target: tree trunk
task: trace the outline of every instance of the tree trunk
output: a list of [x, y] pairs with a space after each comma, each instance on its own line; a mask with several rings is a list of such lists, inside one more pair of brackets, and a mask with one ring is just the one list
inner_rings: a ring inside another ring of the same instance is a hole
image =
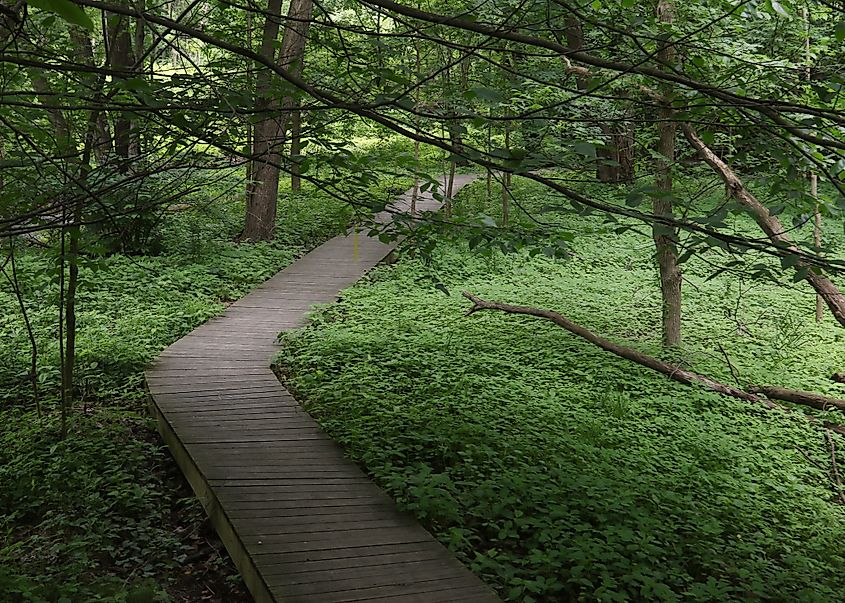
[[[245, 191], [245, 199], [248, 201], [252, 194], [253, 189], [254, 149], [253, 141], [254, 127], [251, 117], [247, 116], [246, 141], [246, 149], [250, 159], [246, 162], [245, 171], [246, 186]], [[257, 99], [257, 92], [255, 86], [255, 81], [253, 67], [252, 63], [248, 61], [246, 69], [246, 85], [248, 93], [253, 95], [253, 99]], [[246, 45], [249, 50], [253, 52], [253, 12], [247, 9], [246, 20]]]
[[301, 120], [302, 112], [298, 107], [293, 113], [292, 117], [291, 136], [291, 172], [290, 174], [291, 190], [297, 192], [301, 191], [301, 177], [299, 160], [298, 156], [301, 151]]
[[816, 393], [799, 390], [794, 390], [781, 387], [765, 385], [748, 387], [748, 392], [755, 394], [762, 394], [771, 399], [781, 400], [812, 407], [821, 410], [829, 410], [834, 408], [840, 410], [845, 411], [845, 400], [826, 397]]
[[[97, 77], [94, 71], [95, 64], [91, 37], [87, 31], [78, 27], [70, 27], [70, 38], [73, 44], [76, 57], [79, 63], [91, 68], [91, 73], [82, 76], [82, 81], [86, 88], [86, 94], [96, 101], [102, 99], [102, 86], [104, 82], [102, 77]], [[91, 117], [90, 124], [93, 129], [93, 151], [94, 157], [99, 165], [105, 164], [113, 151], [109, 125], [104, 110], [94, 109]]]
[[[665, 347], [678, 346], [681, 340], [682, 284], [682, 276], [678, 260], [677, 242], [678, 236], [678, 229], [655, 222], [652, 228], [659, 271], [662, 302], [662, 339]], [[669, 102], [661, 102], [659, 109], [656, 178], [656, 184], [660, 195], [653, 200], [653, 212], [655, 216], [673, 217], [672, 193], [673, 189], [672, 167], [675, 157], [675, 141], [676, 127], [673, 110]], [[657, 7], [657, 15], [660, 23], [672, 23], [674, 15], [674, 7], [671, 0], [660, 0]], [[660, 62], [668, 68], [675, 62], [675, 52], [673, 46], [669, 45], [661, 49], [657, 55]]]
[[[134, 73], [144, 75], [145, 37], [145, 28], [144, 21], [139, 18], [134, 18], [134, 39], [130, 51], [135, 51], [132, 53], [133, 63], [132, 67]], [[140, 157], [143, 151], [142, 146], [141, 128], [139, 120], [131, 120], [130, 126], [129, 157], [133, 159]], [[136, 0], [136, 7], [139, 12], [145, 11], [145, 0]]]
[[[821, 248], [822, 224], [822, 220], [820, 210], [818, 203], [818, 175], [813, 172], [810, 176], [810, 187], [811, 195], [816, 202], [814, 208], [814, 217], [813, 234], [814, 244], [817, 250]], [[817, 323], [823, 321], [824, 300], [818, 293], [816, 299], [815, 315]]]
[[[502, 172], [502, 188], [501, 192], [502, 210], [502, 219], [501, 224], [503, 228], [507, 228], [509, 225], [510, 207], [510, 192], [511, 174], [508, 172]], [[509, 122], [505, 121], [505, 136], [504, 141], [506, 150], [510, 152], [510, 129]]]
[[[256, 124], [254, 147], [255, 164], [253, 170], [254, 187], [247, 200], [246, 220], [242, 239], [255, 241], [272, 239], [274, 235], [278, 194], [279, 176], [282, 153], [291, 115], [296, 105], [295, 99], [288, 96], [278, 100], [266, 98], [270, 75], [263, 72], [261, 85], [257, 85], [258, 106], [263, 110], [276, 115], [264, 118]], [[305, 47], [313, 7], [312, 0], [291, 0], [278, 62], [279, 66], [297, 75], [301, 73]], [[280, 0], [270, 0], [262, 43], [262, 56], [272, 56], [274, 43], [278, 32], [278, 21], [271, 16], [280, 12]]]
[[[580, 20], [570, 15], [566, 17], [565, 24], [566, 27], [565, 32], [568, 50], [572, 52], [580, 52], [583, 48], [583, 32]], [[579, 91], [583, 91], [587, 89], [589, 84], [588, 79], [585, 74], [580, 72], [576, 74], [576, 86]]]
[[[127, 79], [131, 73], [131, 69], [134, 64], [129, 26], [130, 18], [124, 15], [113, 14], [109, 16], [108, 41], [110, 68], [122, 74], [114, 77], [118, 79]], [[132, 123], [122, 112], [117, 111], [114, 117], [114, 147], [116, 155], [123, 160], [120, 167], [121, 172], [128, 172], [130, 152], [131, 134]]]

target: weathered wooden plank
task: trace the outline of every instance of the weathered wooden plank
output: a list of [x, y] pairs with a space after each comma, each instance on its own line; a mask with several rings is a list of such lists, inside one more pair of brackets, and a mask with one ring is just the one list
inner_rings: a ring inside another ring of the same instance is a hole
[[[262, 567], [262, 573], [270, 583], [274, 576], [280, 576], [302, 574], [313, 574], [317, 572], [331, 572], [349, 569], [353, 571], [374, 566], [390, 568], [395, 571], [402, 571], [405, 564], [434, 560], [442, 560], [450, 557], [447, 552], [422, 544], [424, 545], [404, 545], [405, 551], [402, 547], [390, 546], [381, 547], [389, 552], [363, 554], [360, 548], [346, 549], [336, 549], [330, 552], [345, 554], [345, 556], [325, 559], [311, 559], [307, 553], [292, 556], [292, 560], [282, 561], [282, 556], [259, 556], [258, 561]], [[372, 550], [380, 547], [371, 547]]]
[[[344, 597], [359, 595], [359, 591], [383, 587], [391, 587], [384, 590], [384, 594], [400, 595], [409, 592], [408, 587], [412, 585], [426, 584], [424, 592], [435, 592], [442, 589], [438, 587], [447, 585], [452, 588], [466, 586], [466, 583], [455, 576], [455, 567], [450, 563], [439, 560], [429, 560], [409, 564], [400, 572], [394, 568], [388, 567], [348, 570], [336, 570], [335, 574], [324, 577], [317, 575], [308, 576], [296, 575], [292, 577], [280, 576], [268, 581], [270, 587], [284, 587], [282, 591], [291, 596], [306, 594], [327, 596], [325, 600], [352, 600]], [[337, 599], [338, 595], [344, 598]]]
[[[261, 506], [257, 503], [246, 503], [227, 506], [227, 513], [232, 520], [243, 518], [270, 518], [283, 517], [296, 519], [305, 518], [310, 522], [319, 521], [322, 516], [343, 513], [349, 513], [378, 512], [382, 514], [388, 514], [395, 510], [395, 502], [375, 503], [365, 499], [356, 501], [352, 500], [335, 504], [311, 505], [307, 506], [299, 505], [277, 506]], [[275, 558], [274, 562], [281, 562], [279, 558]], [[342, 551], [338, 555], [343, 556]]]
[[450, 591], [468, 586], [466, 582], [460, 579], [434, 578], [430, 580], [405, 583], [389, 584], [331, 592], [326, 592], [323, 588], [300, 585], [277, 587], [271, 587], [272, 592], [278, 592], [284, 601], [295, 603], [302, 601], [311, 601], [318, 599], [323, 603], [347, 603], [371, 600], [376, 597], [389, 597], [396, 601], [404, 601], [406, 596], [413, 594], [429, 594], [428, 601], [437, 602], [437, 593], [443, 593], [448, 595]]

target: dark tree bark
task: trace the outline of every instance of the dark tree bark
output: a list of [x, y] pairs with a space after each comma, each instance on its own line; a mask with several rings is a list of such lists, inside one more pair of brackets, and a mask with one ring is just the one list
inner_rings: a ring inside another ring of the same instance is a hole
[[[109, 18], [108, 38], [109, 60], [111, 68], [124, 74], [116, 77], [123, 79], [130, 77], [132, 67], [134, 63], [129, 25], [130, 17], [123, 15], [111, 14]], [[123, 160], [120, 168], [122, 172], [128, 171], [129, 165], [128, 160], [130, 156], [131, 130], [132, 126], [131, 121], [123, 113], [118, 111], [114, 117], [114, 149], [117, 156]]]
[[[263, 72], [257, 85], [258, 106], [272, 115], [257, 123], [255, 129], [253, 177], [255, 184], [247, 200], [246, 222], [242, 238], [255, 241], [270, 240], [274, 237], [277, 205], [280, 167], [286, 134], [297, 102], [293, 97], [287, 96], [280, 99], [267, 99], [270, 77], [269, 73]], [[296, 75], [301, 73], [305, 48], [313, 7], [312, 0], [291, 0], [278, 62], [279, 66]], [[266, 57], [273, 56], [273, 47], [279, 28], [278, 20], [271, 16], [280, 13], [280, 0], [270, 0], [262, 41], [262, 54]]]

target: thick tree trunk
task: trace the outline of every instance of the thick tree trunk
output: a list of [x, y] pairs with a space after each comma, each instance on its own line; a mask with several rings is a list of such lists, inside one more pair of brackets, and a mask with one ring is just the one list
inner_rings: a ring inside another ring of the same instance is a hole
[[[255, 164], [253, 170], [254, 188], [247, 200], [246, 222], [242, 238], [255, 241], [272, 239], [274, 235], [278, 194], [279, 176], [282, 153], [291, 115], [297, 102], [291, 97], [266, 100], [266, 93], [269, 86], [269, 74], [266, 74], [266, 85], [258, 86], [258, 103], [266, 110], [276, 115], [264, 119], [256, 124], [254, 146]], [[313, 7], [312, 0], [291, 0], [278, 62], [279, 66], [297, 75], [301, 73], [305, 47]], [[280, 0], [270, 0], [262, 45], [262, 55], [271, 56], [275, 38], [272, 15], [280, 12]], [[278, 23], [274, 30], [278, 33]]]
[[[756, 199], [745, 187], [737, 175], [711, 150], [704, 143], [697, 135], [691, 124], [683, 123], [683, 130], [686, 137], [700, 155], [720, 176], [726, 185], [727, 193], [736, 199], [738, 203], [747, 209], [760, 228], [774, 245], [783, 248], [787, 251], [799, 254], [800, 250], [794, 246], [777, 217], [770, 214], [769, 210]], [[806, 262], [800, 260], [794, 264], [794, 268], [805, 273], [803, 277], [825, 302], [839, 324], [845, 327], [845, 297], [831, 281], [819, 272], [814, 271]]]
[[[567, 44], [567, 49], [572, 52], [580, 52], [583, 48], [583, 32], [580, 20], [570, 15], [566, 17], [565, 24], [566, 28], [565, 33]], [[581, 72], [576, 72], [576, 86], [579, 91], [583, 91], [587, 89], [589, 84], [587, 75]]]
[[[682, 284], [682, 276], [678, 260], [677, 240], [679, 230], [656, 223], [652, 226], [659, 272], [662, 302], [662, 338], [664, 346], [669, 347], [679, 345], [681, 340]], [[676, 126], [671, 105], [667, 102], [662, 102], [659, 108], [656, 177], [656, 185], [661, 194], [653, 200], [653, 212], [655, 216], [673, 217], [673, 204], [672, 200], [673, 184], [672, 165], [675, 158], [675, 142]], [[674, 15], [674, 7], [670, 0], [660, 0], [657, 9], [657, 15], [660, 23], [672, 23]], [[658, 58], [667, 68], [675, 62], [675, 52], [673, 46], [666, 46], [658, 52]]]

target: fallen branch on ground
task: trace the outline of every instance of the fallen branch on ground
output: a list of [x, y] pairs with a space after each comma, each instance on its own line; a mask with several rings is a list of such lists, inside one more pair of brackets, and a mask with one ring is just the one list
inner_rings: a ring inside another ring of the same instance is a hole
[[462, 294], [475, 304], [466, 314], [469, 315], [482, 310], [497, 310], [507, 313], [529, 315], [547, 319], [576, 335], [605, 350], [663, 374], [673, 380], [689, 385], [694, 383], [704, 386], [706, 389], [765, 406], [769, 408], [777, 408], [776, 404], [765, 398], [713, 380], [707, 377], [663, 361], [630, 348], [614, 343], [595, 334], [554, 311], [486, 301], [468, 292]]
[[[709, 390], [742, 400], [762, 405], [770, 409], [786, 410], [783, 407], [754, 391], [750, 392], [721, 383], [707, 377], [663, 361], [633, 349], [612, 342], [571, 321], [557, 312], [537, 308], [486, 301], [471, 293], [465, 291], [462, 295], [475, 304], [466, 312], [467, 316], [483, 310], [496, 310], [511, 314], [529, 315], [549, 320], [570, 332], [609, 352], [663, 374], [673, 380], [687, 385], [698, 384]], [[766, 386], [758, 386], [757, 391], [761, 394], [765, 394], [764, 388], [769, 391], [779, 390], [780, 393], [789, 392], [813, 397], [817, 401], [822, 400], [822, 409], [832, 407], [841, 408], [838, 403], [845, 405], [845, 401], [827, 398], [816, 394]], [[808, 421], [845, 436], [845, 426], [820, 421], [813, 416], [801, 414]], [[819, 408], [813, 404], [801, 401], [800, 396], [792, 396], [792, 398], [778, 398]]]
[[786, 401], [808, 406], [821, 410], [829, 410], [833, 408], [845, 411], [845, 400], [826, 397], [816, 393], [799, 390], [795, 390], [774, 386], [760, 385], [748, 387], [748, 392], [755, 394], [764, 394], [767, 398]]

